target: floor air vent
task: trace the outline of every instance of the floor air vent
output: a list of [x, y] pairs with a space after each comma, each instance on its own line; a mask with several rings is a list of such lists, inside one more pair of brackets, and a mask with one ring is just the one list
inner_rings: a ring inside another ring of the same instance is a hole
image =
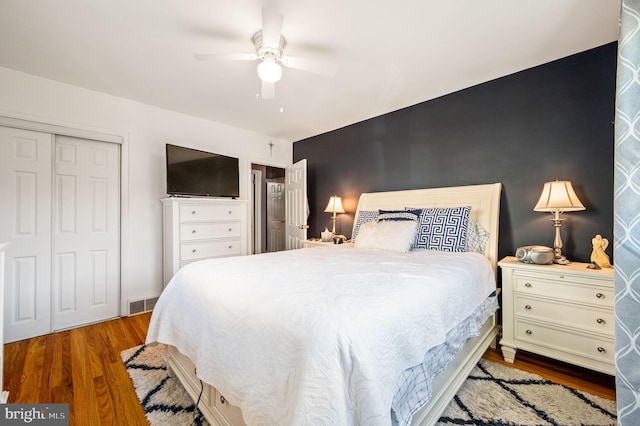
[[154, 298], [132, 301], [129, 302], [129, 315], [133, 315], [147, 311], [151, 311], [154, 307], [159, 297], [154, 297]]
[[145, 310], [150, 311], [151, 309], [152, 311], [155, 306], [157, 301], [158, 301], [158, 297], [154, 297], [156, 298], [146, 299], [145, 302]]

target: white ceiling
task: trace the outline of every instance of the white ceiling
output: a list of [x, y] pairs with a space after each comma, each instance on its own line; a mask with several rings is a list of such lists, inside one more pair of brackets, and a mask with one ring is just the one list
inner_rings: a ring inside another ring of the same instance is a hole
[[[290, 141], [303, 139], [430, 99], [617, 40], [620, 0], [345, 0], [304, 1], [300, 0], [257, 1], [253, 0], [0, 0], [0, 66], [227, 124]], [[201, 62], [194, 59], [194, 53], [253, 53], [252, 35], [261, 29], [261, 9], [264, 5], [284, 15], [283, 35], [287, 42], [284, 54], [324, 61], [338, 66], [337, 74], [330, 78], [286, 67], [273, 100], [257, 100], [256, 62], [221, 61]]]

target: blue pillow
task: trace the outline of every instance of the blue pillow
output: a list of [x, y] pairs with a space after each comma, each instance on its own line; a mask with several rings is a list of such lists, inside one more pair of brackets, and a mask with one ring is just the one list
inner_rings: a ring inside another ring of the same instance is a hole
[[352, 235], [352, 242], [355, 242], [356, 237], [358, 232], [361, 225], [368, 222], [375, 221], [378, 215], [378, 211], [363, 211], [358, 211], [358, 216], [354, 224]]
[[420, 210], [418, 217], [418, 226], [414, 243], [414, 248], [418, 248], [445, 251], [450, 252], [465, 252], [467, 247], [467, 237], [470, 206], [462, 207], [426, 208]]

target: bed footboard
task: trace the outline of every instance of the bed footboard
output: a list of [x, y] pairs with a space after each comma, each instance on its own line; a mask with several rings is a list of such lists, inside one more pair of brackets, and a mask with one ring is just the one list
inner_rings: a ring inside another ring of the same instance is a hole
[[495, 347], [497, 332], [496, 314], [494, 312], [481, 327], [479, 336], [469, 338], [456, 357], [443, 372], [433, 379], [433, 396], [426, 405], [412, 417], [412, 426], [429, 426], [435, 424], [454, 397], [472, 370], [477, 364], [489, 347]]

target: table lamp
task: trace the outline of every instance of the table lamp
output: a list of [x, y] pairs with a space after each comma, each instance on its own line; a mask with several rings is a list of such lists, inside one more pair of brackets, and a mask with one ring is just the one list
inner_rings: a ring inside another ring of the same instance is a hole
[[332, 234], [335, 235], [336, 218], [337, 219], [336, 215], [340, 213], [340, 214], [345, 213], [342, 203], [341, 197], [333, 195], [330, 199], [326, 208], [323, 212], [333, 213], [332, 220]]
[[562, 253], [562, 249], [563, 245], [560, 232], [563, 219], [559, 215], [564, 212], [585, 210], [585, 208], [578, 198], [574, 190], [570, 181], [557, 181], [545, 183], [539, 200], [533, 210], [552, 213], [554, 217], [550, 219], [555, 227], [554, 251], [555, 263], [564, 264], [570, 263]]

